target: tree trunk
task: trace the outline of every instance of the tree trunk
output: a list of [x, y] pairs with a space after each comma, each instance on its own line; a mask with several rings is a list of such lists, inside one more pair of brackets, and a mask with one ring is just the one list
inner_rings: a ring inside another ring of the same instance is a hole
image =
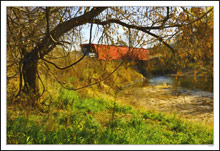
[[29, 53], [26, 54], [24, 58], [23, 67], [22, 75], [24, 80], [24, 84], [23, 91], [28, 95], [30, 100], [28, 100], [28, 104], [35, 106], [39, 97], [39, 93], [38, 80], [37, 75], [38, 77], [38, 69], [37, 67], [39, 58], [38, 58], [37, 54], [33, 51]]

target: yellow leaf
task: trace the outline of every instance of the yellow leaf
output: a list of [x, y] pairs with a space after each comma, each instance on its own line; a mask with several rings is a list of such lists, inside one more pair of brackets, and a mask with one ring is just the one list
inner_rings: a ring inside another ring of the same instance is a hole
[[182, 74], [182, 72], [178, 71], [176, 75], [177, 76], [181, 76]]
[[196, 56], [192, 58], [196, 59], [194, 60], [197, 60], [197, 57]]

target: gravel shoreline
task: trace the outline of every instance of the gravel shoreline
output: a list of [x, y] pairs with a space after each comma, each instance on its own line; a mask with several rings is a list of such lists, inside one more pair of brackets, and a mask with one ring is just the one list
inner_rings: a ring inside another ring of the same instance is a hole
[[150, 110], [169, 113], [174, 113], [174, 112], [181, 117], [185, 118], [184, 119], [205, 124], [206, 125], [213, 126], [213, 93], [209, 92], [202, 91], [196, 90], [191, 90], [179, 88], [173, 88], [172, 86], [168, 85], [158, 85], [156, 86], [148, 86], [141, 88], [136, 88], [125, 90], [124, 90], [118, 98], [118, 100], [122, 103], [130, 104], [131, 105], [145, 109]]

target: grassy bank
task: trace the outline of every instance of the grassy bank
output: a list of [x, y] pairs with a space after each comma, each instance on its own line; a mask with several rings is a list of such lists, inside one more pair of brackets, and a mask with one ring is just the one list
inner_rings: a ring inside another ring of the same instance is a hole
[[[187, 122], [183, 119], [178, 118], [173, 114], [159, 113], [137, 108], [128, 104], [126, 105], [119, 101], [119, 95], [117, 95], [121, 88], [124, 89], [127, 84], [132, 84], [132, 81], [141, 80], [143, 76], [132, 68], [132, 64], [124, 64], [113, 74], [107, 79], [95, 85], [77, 91], [70, 91], [62, 88], [57, 82], [58, 79], [65, 87], [72, 88], [78, 88], [96, 82], [105, 77], [109, 74], [120, 64], [120, 60], [116, 61], [108, 61], [95, 60], [91, 58], [86, 58], [72, 68], [62, 71], [55, 69], [52, 65], [48, 65], [49, 69], [39, 62], [39, 73], [43, 84], [39, 80], [40, 90], [41, 93], [45, 88], [45, 92], [39, 101], [39, 108], [34, 109], [27, 106], [27, 102], [32, 101], [26, 96], [15, 97], [19, 87], [18, 77], [7, 80], [7, 143], [10, 144], [213, 144], [213, 129], [205, 126], [190, 122]], [[62, 66], [70, 64], [75, 60], [54, 61], [57, 65]], [[11, 73], [8, 70], [7, 74]]]
[[178, 118], [174, 115], [168, 115], [136, 109], [130, 106], [117, 103], [117, 100], [111, 100], [96, 98], [82, 98], [80, 95], [73, 91], [68, 91], [61, 88], [56, 90], [60, 93], [51, 100], [50, 98], [45, 98], [44, 103], [44, 112], [37, 110], [31, 110], [27, 108], [19, 109], [17, 107], [9, 105], [7, 111], [7, 143], [10, 144], [213, 144], [213, 130], [208, 128], [190, 123]]

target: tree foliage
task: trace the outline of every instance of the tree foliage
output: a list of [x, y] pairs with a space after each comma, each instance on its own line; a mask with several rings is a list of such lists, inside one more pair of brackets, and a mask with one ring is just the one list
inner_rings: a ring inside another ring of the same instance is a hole
[[[211, 12], [205, 16], [201, 19], [193, 24], [184, 28], [179, 28], [180, 32], [181, 31], [180, 35], [176, 38], [176, 43], [179, 50], [178, 52], [179, 56], [179, 60], [180, 64], [184, 67], [187, 63], [193, 63], [197, 65], [199, 69], [207, 71], [211, 76], [212, 78], [213, 70], [213, 12]], [[181, 14], [181, 18], [184, 18], [190, 20], [198, 18], [200, 15], [205, 13], [209, 8], [190, 8], [189, 10], [185, 9], [183, 10], [187, 13], [185, 14]]]
[[[90, 36], [89, 43], [91, 43], [92, 35], [92, 24], [96, 25], [96, 36], [100, 35], [98, 43], [113, 44], [121, 41], [124, 46], [125, 44], [123, 38], [118, 29], [126, 34], [132, 33], [129, 39], [129, 46], [140, 47], [152, 46], [161, 43], [171, 52], [170, 56], [182, 59], [177, 59], [179, 64], [185, 66], [180, 60], [187, 61], [183, 58], [190, 58], [202, 65], [210, 66], [213, 54], [213, 7], [188, 8], [182, 7], [7, 7], [7, 61], [8, 79], [19, 76], [19, 87], [18, 96], [22, 91], [29, 95], [34, 93], [34, 97], [40, 98], [38, 85], [39, 81], [42, 83], [39, 72], [38, 67], [43, 66], [49, 70], [49, 64], [54, 66], [61, 70], [66, 70], [79, 62], [83, 59], [85, 55], [81, 56], [77, 61], [60, 67], [53, 63], [53, 60], [68, 57], [69, 53], [77, 45], [82, 42], [82, 30], [86, 25], [90, 25]], [[59, 46], [64, 49], [62, 56], [58, 57], [53, 50]], [[173, 47], [172, 43], [177, 43], [178, 47]]]

